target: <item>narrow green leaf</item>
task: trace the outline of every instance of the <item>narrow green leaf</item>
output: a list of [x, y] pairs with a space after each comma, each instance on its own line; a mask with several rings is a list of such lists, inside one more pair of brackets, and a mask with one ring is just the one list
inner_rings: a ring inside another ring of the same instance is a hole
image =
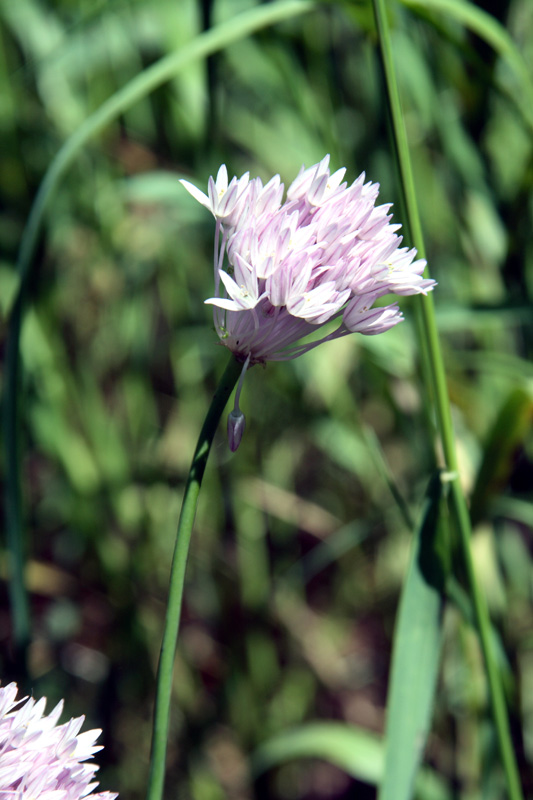
[[[317, 758], [322, 759], [338, 767], [354, 778], [373, 785], [378, 785], [382, 779], [384, 766], [384, 749], [382, 740], [376, 734], [355, 726], [336, 722], [307, 723], [293, 728], [269, 739], [257, 749], [252, 759], [252, 768], [256, 775], [291, 760], [301, 758]], [[439, 777], [431, 770], [422, 770], [417, 781], [416, 797], [422, 800], [449, 800], [450, 794]]]
[[378, 800], [408, 800], [413, 796], [414, 786], [429, 728], [440, 655], [443, 601], [442, 595], [448, 568], [447, 554], [443, 552], [444, 532], [442, 506], [442, 479], [440, 473], [430, 481], [421, 524], [415, 535], [411, 562], [402, 594], [395, 631], [391, 676], [389, 685], [385, 753], [385, 769]]
[[321, 758], [339, 767], [352, 776], [372, 784], [379, 783], [383, 770], [383, 746], [378, 736], [362, 729], [341, 723], [323, 722], [304, 725], [286, 731], [266, 741], [256, 752], [253, 759], [253, 770], [258, 774], [281, 763], [297, 758]]

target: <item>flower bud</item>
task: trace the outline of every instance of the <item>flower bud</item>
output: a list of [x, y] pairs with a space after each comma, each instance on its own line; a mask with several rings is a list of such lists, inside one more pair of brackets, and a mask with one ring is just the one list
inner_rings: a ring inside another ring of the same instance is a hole
[[246, 423], [244, 414], [239, 409], [235, 409], [228, 415], [227, 428], [229, 446], [232, 452], [235, 452], [239, 447], [245, 428]]

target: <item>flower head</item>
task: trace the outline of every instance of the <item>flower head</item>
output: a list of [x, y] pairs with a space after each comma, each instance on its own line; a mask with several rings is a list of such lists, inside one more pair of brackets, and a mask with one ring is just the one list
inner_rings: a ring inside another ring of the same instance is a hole
[[36, 701], [31, 698], [17, 699], [18, 688], [14, 682], [0, 688], [0, 800], [78, 800], [83, 797], [89, 800], [114, 800], [118, 794], [104, 792], [92, 793], [99, 783], [93, 779], [98, 769], [97, 765], [84, 763], [102, 748], [94, 745], [101, 731], [95, 730], [79, 733], [85, 717], [75, 718], [61, 725], [57, 724], [63, 709], [62, 700], [48, 715], [44, 714], [46, 698]]
[[[293, 359], [324, 342], [356, 332], [372, 335], [386, 331], [403, 319], [397, 303], [375, 307], [376, 300], [390, 294], [407, 295], [430, 292], [436, 282], [422, 277], [426, 262], [416, 258], [416, 250], [401, 247], [402, 237], [397, 234], [399, 225], [391, 224], [390, 205], [376, 205], [379, 186], [365, 181], [364, 172], [349, 186], [343, 181], [345, 169], [330, 174], [328, 155], [321, 162], [307, 169], [303, 168], [289, 188], [283, 203], [283, 185], [277, 175], [264, 186], [260, 178], [250, 179], [248, 173], [229, 182], [225, 165], [220, 168], [216, 181], [210, 177], [207, 196], [187, 181], [181, 181], [186, 189], [214, 215], [216, 222], [214, 262], [215, 295], [204, 302], [214, 305], [214, 324], [221, 342], [246, 366], [268, 361]], [[338, 321], [338, 326], [319, 338], [308, 338], [331, 321]], [[235, 418], [240, 413], [236, 403]]]

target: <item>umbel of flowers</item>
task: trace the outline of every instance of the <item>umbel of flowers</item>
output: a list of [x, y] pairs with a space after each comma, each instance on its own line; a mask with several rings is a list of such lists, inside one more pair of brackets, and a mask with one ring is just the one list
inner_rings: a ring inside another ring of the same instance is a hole
[[[356, 332], [371, 335], [386, 331], [403, 319], [397, 303], [375, 307], [376, 300], [390, 294], [409, 295], [428, 292], [436, 283], [423, 277], [426, 261], [416, 258], [416, 250], [401, 247], [402, 239], [397, 233], [400, 226], [391, 222], [390, 205], [376, 205], [379, 186], [365, 180], [364, 172], [349, 186], [343, 181], [345, 168], [330, 174], [328, 155], [321, 162], [301, 171], [289, 188], [283, 202], [284, 187], [277, 174], [264, 186], [260, 178], [250, 179], [248, 173], [229, 182], [225, 165], [221, 165], [216, 180], [209, 178], [207, 196], [188, 181], [181, 181], [185, 188], [214, 215], [216, 222], [214, 257], [215, 294], [205, 302], [214, 305], [214, 325], [221, 342], [247, 367], [256, 363], [293, 359], [324, 342]], [[231, 425], [244, 424], [237, 397]], [[320, 337], [312, 337], [321, 327], [336, 320], [337, 326]]]
[[78, 800], [83, 797], [89, 800], [114, 800], [118, 794], [106, 792], [92, 793], [99, 783], [93, 779], [99, 767], [93, 763], [86, 763], [102, 748], [94, 745], [101, 731], [95, 730], [79, 733], [85, 717], [79, 717], [61, 725], [57, 724], [63, 709], [63, 700], [48, 715], [44, 715], [46, 698], [36, 701], [31, 698], [17, 699], [17, 684], [12, 683], [0, 688], [0, 800]]

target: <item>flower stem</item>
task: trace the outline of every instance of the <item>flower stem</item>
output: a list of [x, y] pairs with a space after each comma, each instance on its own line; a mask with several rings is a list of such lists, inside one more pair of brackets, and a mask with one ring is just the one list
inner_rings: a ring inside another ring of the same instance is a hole
[[[503, 689], [493, 647], [491, 625], [485, 599], [478, 586], [471, 551], [471, 523], [465, 497], [460, 483], [451, 411], [446, 382], [446, 373], [438, 335], [432, 294], [417, 297], [421, 321], [421, 327], [429, 356], [431, 384], [428, 388], [433, 394], [445, 463], [450, 482], [450, 500], [457, 528], [484, 659], [495, 727], [510, 800], [522, 800], [523, 796], [515, 755], [512, 743]], [[425, 250], [415, 191], [407, 137], [396, 79], [385, 0], [373, 0], [380, 52], [384, 70], [389, 105], [392, 119], [395, 148], [401, 176], [401, 186], [407, 215], [408, 227], [412, 240], [420, 256], [424, 257]]]
[[242, 371], [242, 365], [232, 356], [219, 384], [204, 422], [198, 441], [187, 481], [178, 525], [176, 541], [171, 569], [168, 602], [158, 672], [154, 716], [151, 760], [147, 796], [147, 800], [161, 800], [163, 794], [172, 687], [173, 669], [180, 619], [186, 566], [191, 536], [201, 484], [213, 438], [222, 414], [233, 389]]
[[13, 628], [13, 640], [15, 660], [20, 682], [26, 671], [26, 651], [30, 638], [30, 620], [29, 601], [24, 578], [25, 550], [24, 534], [21, 516], [21, 470], [19, 444], [17, 433], [19, 429], [20, 399], [19, 360], [13, 352], [13, 347], [18, 347], [23, 311], [23, 297], [21, 293], [14, 304], [10, 321], [11, 330], [15, 332], [7, 339], [6, 368], [6, 383], [10, 391], [6, 391], [3, 401], [2, 414], [4, 429], [6, 456], [5, 483], [5, 510], [7, 549], [9, 558], [8, 585]]

